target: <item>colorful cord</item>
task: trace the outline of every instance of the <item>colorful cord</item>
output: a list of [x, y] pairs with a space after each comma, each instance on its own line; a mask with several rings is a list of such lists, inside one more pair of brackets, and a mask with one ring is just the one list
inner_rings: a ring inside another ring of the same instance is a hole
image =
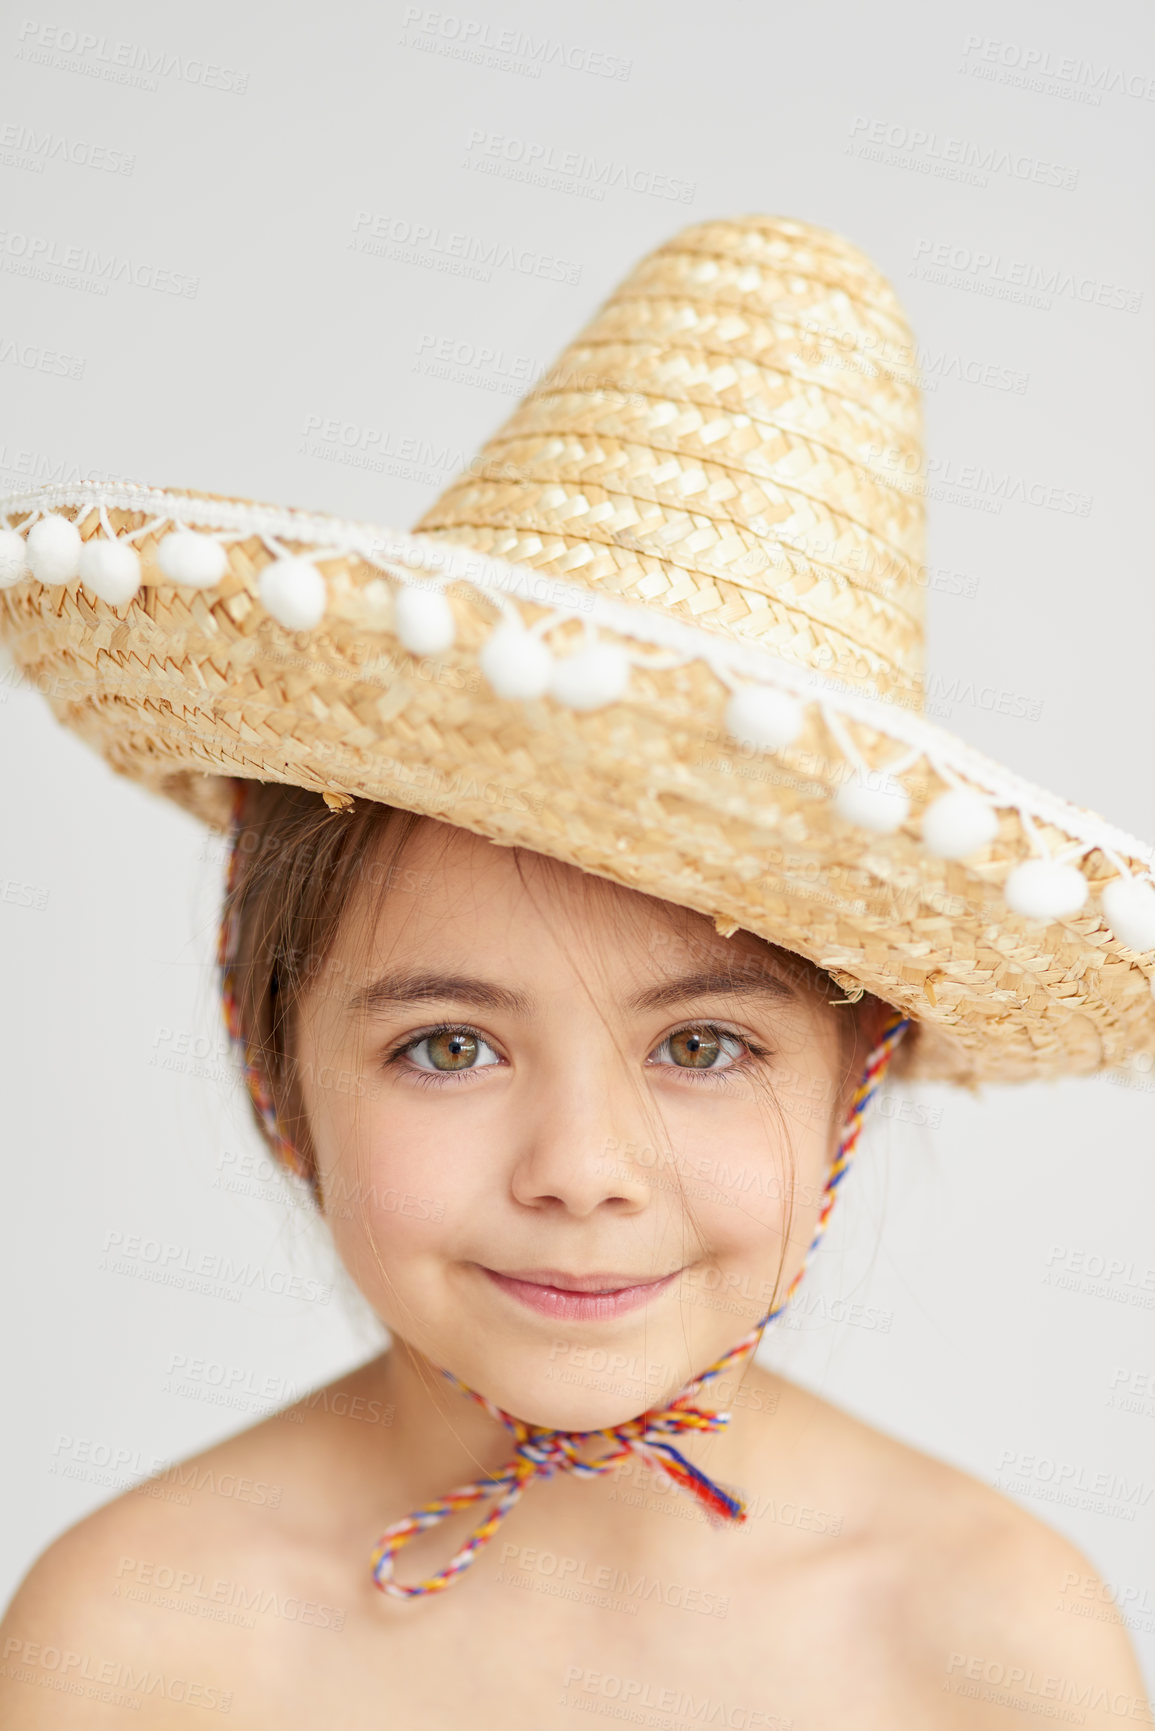
[[[731, 1413], [712, 1411], [694, 1403], [700, 1388], [754, 1351], [766, 1326], [785, 1311], [827, 1229], [837, 1187], [844, 1178], [857, 1145], [865, 1109], [874, 1094], [910, 1019], [896, 1010], [868, 1058], [841, 1133], [838, 1150], [826, 1180], [814, 1235], [781, 1303], [769, 1311], [734, 1348], [685, 1385], [670, 1401], [618, 1426], [587, 1431], [564, 1431], [530, 1425], [501, 1409], [444, 1368], [440, 1374], [510, 1430], [514, 1438], [514, 1456], [503, 1471], [458, 1487], [385, 1529], [370, 1558], [374, 1583], [387, 1595], [408, 1600], [447, 1589], [468, 1568], [533, 1480], [565, 1470], [585, 1479], [601, 1476], [632, 1452], [666, 1475], [680, 1490], [697, 1498], [712, 1521], [745, 1521], [746, 1507], [693, 1465], [667, 1437], [684, 1432], [720, 1432], [730, 1421]], [[222, 919], [217, 953], [226, 1028], [242, 1055], [246, 1083], [279, 1158], [320, 1196], [318, 1181], [282, 1131], [255, 1057], [255, 1048], [243, 1040], [235, 1000], [236, 915], [227, 906], [238, 877], [237, 842], [246, 784], [238, 782], [233, 806], [225, 913]], [[457, 1511], [492, 1496], [495, 1503], [443, 1569], [419, 1583], [406, 1585], [394, 1579], [394, 1557], [408, 1541]], [[610, 1449], [593, 1460], [585, 1460], [578, 1451], [593, 1438], [606, 1441]]]

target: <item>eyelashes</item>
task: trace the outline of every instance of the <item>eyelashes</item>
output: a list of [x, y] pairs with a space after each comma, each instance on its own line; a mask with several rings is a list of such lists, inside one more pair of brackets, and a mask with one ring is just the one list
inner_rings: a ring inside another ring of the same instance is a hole
[[[420, 1086], [439, 1087], [457, 1085], [470, 1080], [480, 1071], [501, 1067], [500, 1057], [478, 1029], [468, 1024], [442, 1023], [409, 1037], [390, 1050], [384, 1061], [385, 1066], [397, 1065], [407, 1078]], [[724, 1064], [688, 1065], [673, 1063], [646, 1064], [652, 1068], [670, 1070], [698, 1084], [724, 1086], [772, 1057], [772, 1052], [749, 1036], [710, 1022], [693, 1021], [673, 1030], [653, 1049], [655, 1053], [668, 1052], [672, 1042], [682, 1036], [707, 1034], [721, 1053], [727, 1045], [741, 1048], [743, 1055], [728, 1054], [730, 1061]], [[428, 1043], [444, 1036], [477, 1046], [493, 1055], [490, 1060], [466, 1065], [456, 1070], [415, 1063], [410, 1055]]]
[[386, 1060], [386, 1064], [398, 1064], [409, 1077], [420, 1085], [436, 1087], [459, 1082], [474, 1075], [480, 1070], [500, 1067], [492, 1062], [469, 1064], [458, 1070], [440, 1070], [435, 1067], [415, 1064], [409, 1056], [413, 1051], [442, 1036], [455, 1037], [462, 1043], [472, 1043], [496, 1055], [493, 1048], [476, 1029], [462, 1024], [441, 1024], [418, 1035], [409, 1037], [391, 1051]]

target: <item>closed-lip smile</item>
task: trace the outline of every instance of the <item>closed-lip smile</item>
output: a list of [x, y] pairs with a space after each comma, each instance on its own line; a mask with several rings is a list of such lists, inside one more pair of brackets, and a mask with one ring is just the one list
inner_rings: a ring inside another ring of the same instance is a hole
[[566, 1320], [607, 1320], [645, 1304], [670, 1285], [683, 1271], [679, 1268], [664, 1276], [646, 1277], [620, 1272], [602, 1272], [586, 1275], [574, 1275], [558, 1269], [538, 1268], [506, 1272], [479, 1265], [489, 1281], [511, 1297], [538, 1313]]

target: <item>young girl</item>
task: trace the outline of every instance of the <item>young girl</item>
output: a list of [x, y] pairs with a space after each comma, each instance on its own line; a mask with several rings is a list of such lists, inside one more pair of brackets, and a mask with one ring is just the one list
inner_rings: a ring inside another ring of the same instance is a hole
[[263, 1134], [321, 1213], [346, 1269], [390, 1333], [389, 1349], [337, 1383], [98, 1510], [48, 1547], [0, 1624], [0, 1721], [17, 1725], [186, 1725], [192, 1705], [245, 1726], [572, 1727], [587, 1713], [657, 1726], [1005, 1726], [1028, 1710], [1100, 1727], [1151, 1716], [1122, 1624], [1057, 1612], [1063, 1578], [1095, 1571], [1068, 1541], [980, 1482], [874, 1430], [755, 1363], [753, 1351], [802, 1278], [885, 1074], [974, 1082], [1099, 1070], [1155, 1045], [1155, 898], [1143, 845], [991, 764], [918, 716], [920, 499], [895, 479], [919, 444], [909, 345], [891, 289], [852, 246], [809, 225], [760, 217], [691, 228], [642, 263], [411, 538], [332, 519], [177, 491], [83, 486], [5, 502], [3, 635], [61, 715], [124, 771], [229, 831], [231, 854], [219, 949], [223, 1000]]

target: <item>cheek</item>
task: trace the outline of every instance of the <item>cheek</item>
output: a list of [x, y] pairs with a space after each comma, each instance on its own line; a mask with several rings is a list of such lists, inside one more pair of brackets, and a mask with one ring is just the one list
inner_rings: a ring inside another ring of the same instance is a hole
[[702, 1264], [689, 1275], [684, 1298], [710, 1330], [744, 1329], [782, 1303], [803, 1264], [814, 1234], [826, 1180], [825, 1125], [789, 1116], [789, 1139], [782, 1130], [741, 1143], [732, 1139], [683, 1177], [688, 1212], [709, 1251]]
[[407, 1315], [411, 1331], [413, 1314], [427, 1314], [432, 1307], [433, 1283], [443, 1256], [444, 1222], [440, 1203], [401, 1184], [377, 1178], [357, 1188], [354, 1197], [325, 1211], [333, 1241], [344, 1268], [384, 1322], [392, 1328]]
[[763, 1262], [780, 1254], [784, 1233], [793, 1245], [798, 1238], [808, 1242], [822, 1199], [828, 1168], [826, 1151], [830, 1110], [821, 1079], [797, 1076], [775, 1084], [775, 1103], [763, 1101], [725, 1115], [715, 1114], [698, 1124], [671, 1168], [644, 1167], [645, 1151], [638, 1151], [639, 1170], [646, 1182], [681, 1193], [687, 1213], [719, 1261]]
[[373, 1086], [370, 1071], [359, 1093], [319, 1092], [310, 1114], [328, 1222], [340, 1258], [363, 1291], [375, 1301], [393, 1285], [398, 1289], [417, 1281], [454, 1252], [493, 1195], [496, 1152], [486, 1146], [484, 1130], [472, 1125], [466, 1144], [459, 1127], [451, 1130], [420, 1094], [415, 1098], [405, 1088]]
[[404, 1125], [375, 1123], [371, 1113], [362, 1104], [355, 1127], [334, 1147], [330, 1145], [320, 1157], [326, 1218], [337, 1253], [350, 1276], [386, 1325], [410, 1335], [414, 1318], [435, 1310], [438, 1273], [454, 1241], [456, 1216], [471, 1203], [468, 1195], [450, 1188], [438, 1163], [438, 1149], [406, 1135]]

